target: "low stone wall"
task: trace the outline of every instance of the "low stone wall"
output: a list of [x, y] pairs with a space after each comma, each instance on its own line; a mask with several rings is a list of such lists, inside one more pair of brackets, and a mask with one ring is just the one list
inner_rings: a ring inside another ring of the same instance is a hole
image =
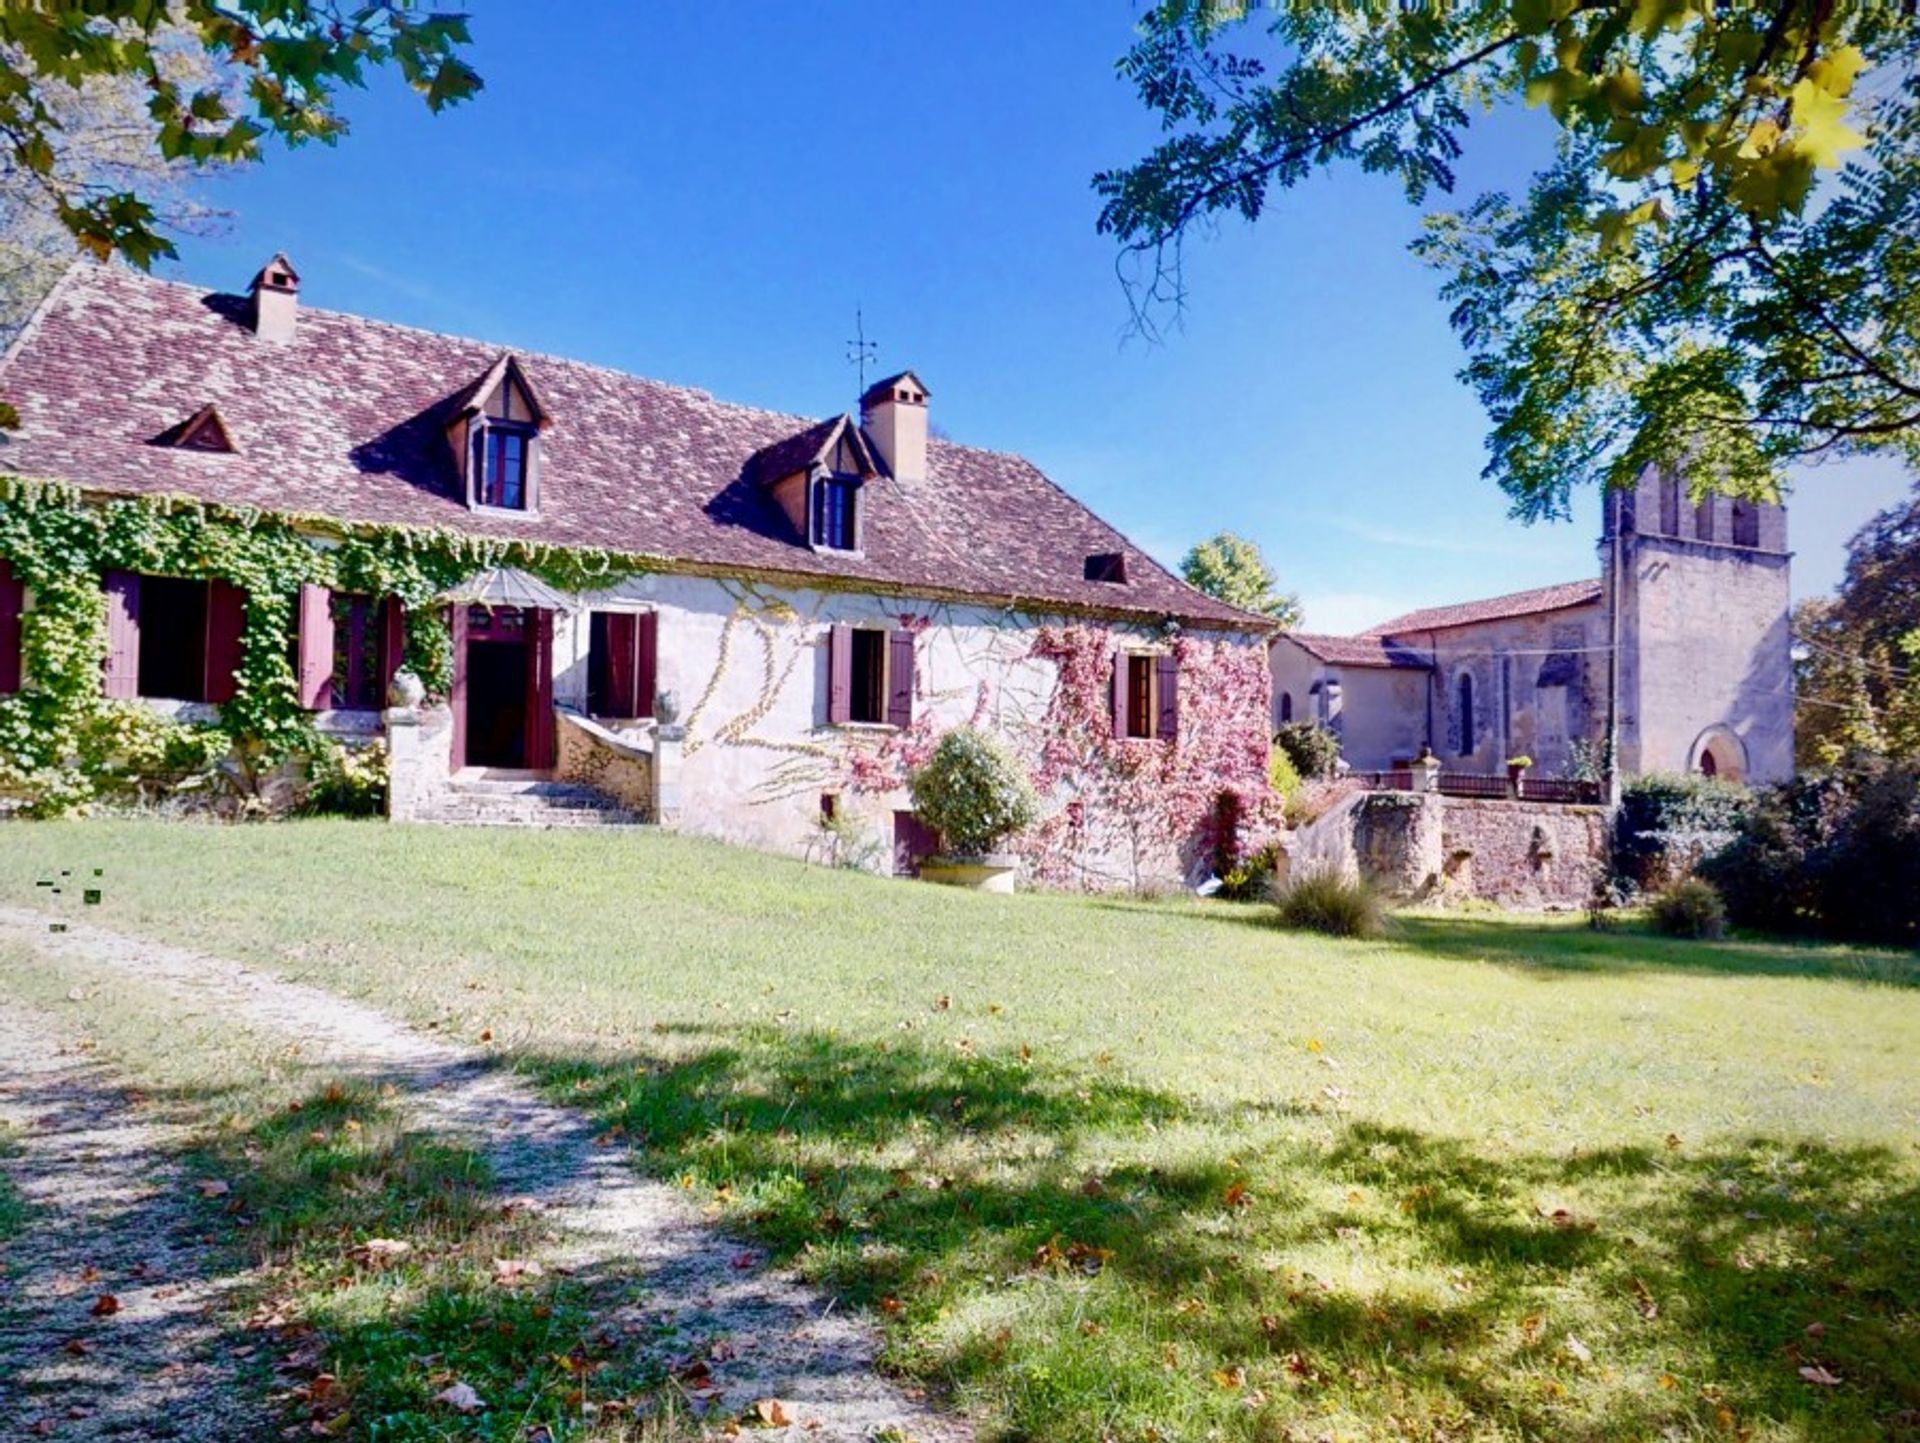
[[654, 761], [646, 737], [626, 738], [580, 716], [564, 710], [559, 711], [557, 777], [591, 786], [636, 814], [656, 818], [656, 796], [654, 780]]
[[1295, 834], [1289, 847], [1289, 871], [1296, 875], [1329, 871], [1370, 882], [1392, 898], [1417, 901], [1480, 900], [1507, 907], [1538, 910], [1585, 906], [1607, 847], [1606, 813], [1603, 808], [1501, 800], [1470, 800], [1430, 794], [1375, 792], [1344, 800]]
[[1443, 892], [1525, 909], [1581, 908], [1590, 900], [1597, 872], [1605, 864], [1608, 844], [1607, 814], [1604, 808], [1440, 797]]

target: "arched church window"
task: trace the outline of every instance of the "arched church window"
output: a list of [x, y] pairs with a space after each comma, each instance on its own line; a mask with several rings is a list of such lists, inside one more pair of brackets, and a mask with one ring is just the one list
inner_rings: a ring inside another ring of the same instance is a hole
[[1471, 674], [1463, 672], [1458, 678], [1457, 689], [1457, 712], [1459, 720], [1459, 756], [1470, 756], [1475, 749], [1475, 735], [1476, 729], [1473, 678]]

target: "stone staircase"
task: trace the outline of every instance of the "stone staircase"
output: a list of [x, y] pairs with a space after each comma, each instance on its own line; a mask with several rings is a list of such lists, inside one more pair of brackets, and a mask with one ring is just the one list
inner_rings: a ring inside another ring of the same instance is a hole
[[646, 825], [650, 819], [585, 784], [556, 780], [539, 774], [461, 773], [449, 782], [447, 790], [424, 805], [415, 817], [418, 822], [446, 825], [505, 826], [540, 828], [583, 828]]

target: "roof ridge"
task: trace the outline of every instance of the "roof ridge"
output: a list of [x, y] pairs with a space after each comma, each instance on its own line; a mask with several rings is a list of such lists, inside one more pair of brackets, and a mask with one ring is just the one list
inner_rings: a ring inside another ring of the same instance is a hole
[[[1441, 603], [1404, 612], [1352, 635], [1357, 638], [1377, 638], [1402, 630], [1425, 630], [1446, 629], [1450, 626], [1472, 624], [1478, 620], [1494, 619], [1509, 612], [1493, 611], [1482, 617], [1437, 625], [1414, 625], [1417, 621], [1440, 613], [1465, 611], [1476, 608], [1505, 606], [1577, 588], [1599, 588], [1603, 582], [1597, 576], [1576, 579], [1456, 602]], [[1556, 606], [1539, 608], [1549, 610], [1581, 603], [1571, 600]]]

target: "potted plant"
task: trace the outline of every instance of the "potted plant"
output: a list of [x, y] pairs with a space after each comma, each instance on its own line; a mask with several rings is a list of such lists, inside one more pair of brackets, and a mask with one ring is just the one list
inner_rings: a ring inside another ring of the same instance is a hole
[[1517, 797], [1526, 773], [1533, 764], [1533, 758], [1524, 754], [1508, 758], [1506, 764], [1509, 781], [1513, 794]]
[[942, 736], [926, 759], [908, 779], [917, 818], [941, 837], [942, 853], [921, 863], [922, 879], [996, 892], [1013, 891], [1019, 861], [1000, 850], [1005, 841], [1034, 822], [1038, 801], [1024, 767], [1002, 741], [978, 730], [962, 727]]

